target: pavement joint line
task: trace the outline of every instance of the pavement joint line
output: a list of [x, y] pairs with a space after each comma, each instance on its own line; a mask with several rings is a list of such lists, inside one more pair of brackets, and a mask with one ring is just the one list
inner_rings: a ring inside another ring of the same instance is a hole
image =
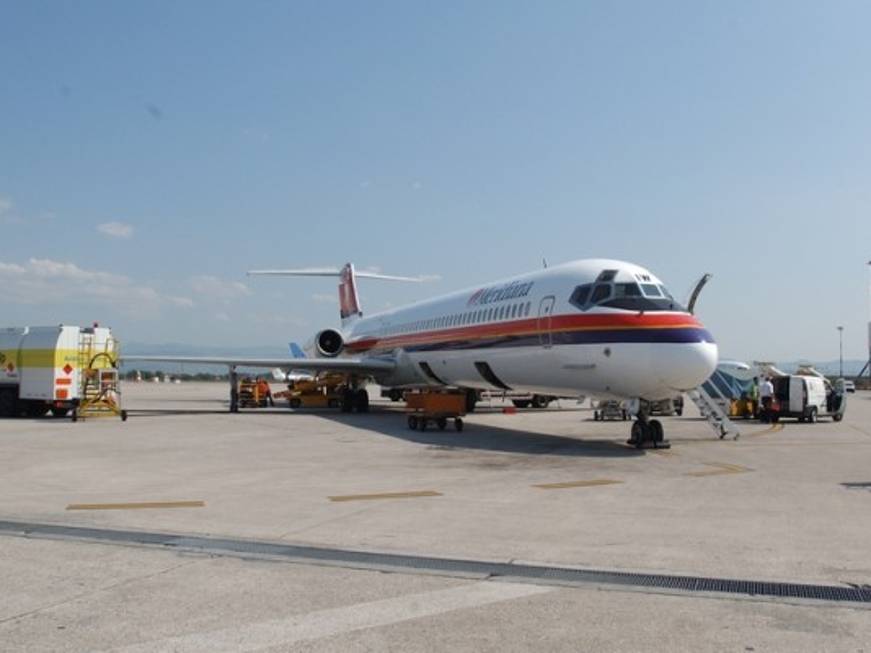
[[424, 490], [422, 491], [416, 491], [394, 492], [365, 494], [351, 495], [341, 495], [329, 496], [328, 499], [333, 502], [341, 502], [396, 499], [431, 497], [444, 496], [439, 492], [431, 490]]
[[591, 479], [589, 480], [585, 480], [561, 482], [542, 484], [533, 484], [532, 487], [542, 489], [561, 489], [599, 486], [617, 484], [622, 484], [624, 481], [611, 479]]
[[194, 508], [205, 507], [205, 501], [173, 501], [171, 502], [139, 502], [117, 503], [69, 504], [66, 508], [67, 511], [108, 510], [125, 510], [148, 509], [189, 508]]
[[0, 536], [6, 536], [146, 547], [249, 559], [279, 559], [290, 563], [403, 573], [431, 573], [463, 578], [473, 577], [545, 585], [611, 588], [626, 591], [647, 591], [704, 597], [724, 597], [832, 603], [848, 603], [871, 610], [871, 586], [846, 582], [839, 585], [830, 585], [666, 574], [661, 572], [641, 572], [455, 558], [446, 558], [289, 544], [276, 542], [154, 532], [109, 529], [46, 523], [22, 522], [0, 520]]
[[724, 463], [701, 463], [704, 465], [715, 468], [701, 471], [688, 472], [684, 475], [696, 477], [703, 477], [721, 475], [746, 473], [747, 472], [754, 471], [749, 468], [734, 464]]

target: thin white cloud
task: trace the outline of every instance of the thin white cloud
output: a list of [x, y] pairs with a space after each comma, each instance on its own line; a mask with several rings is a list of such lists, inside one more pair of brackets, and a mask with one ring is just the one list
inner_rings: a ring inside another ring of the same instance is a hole
[[14, 204], [8, 197], [0, 196], [0, 223], [13, 224], [18, 224], [24, 221], [14, 212]]
[[115, 221], [111, 221], [97, 225], [97, 231], [102, 234], [111, 238], [128, 239], [132, 237], [134, 230], [133, 225]]
[[219, 321], [226, 322], [232, 321], [229, 315], [225, 312], [219, 312], [214, 315], [214, 318]]
[[163, 307], [191, 308], [195, 305], [192, 298], [162, 293], [152, 287], [135, 283], [128, 277], [108, 272], [84, 269], [73, 263], [44, 259], [31, 258], [24, 264], [0, 261], [0, 285], [4, 290], [4, 300], [11, 303], [29, 305], [62, 304], [69, 302], [71, 298], [119, 310], [129, 315], [144, 317], [157, 315]]
[[222, 302], [226, 304], [240, 297], [250, 295], [250, 289], [243, 283], [236, 281], [226, 281], [212, 275], [200, 275], [189, 279], [189, 286], [193, 292], [197, 294], [200, 298]]

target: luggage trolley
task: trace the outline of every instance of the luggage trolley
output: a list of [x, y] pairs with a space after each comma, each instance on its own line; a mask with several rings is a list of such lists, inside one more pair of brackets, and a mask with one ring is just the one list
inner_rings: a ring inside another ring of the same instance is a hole
[[425, 391], [423, 392], [410, 392], [405, 394], [406, 408], [408, 412], [408, 427], [413, 430], [425, 431], [428, 425], [432, 422], [440, 430], [444, 430], [447, 426], [449, 420], [453, 420], [455, 431], [462, 431], [464, 424], [462, 418], [466, 413], [466, 394], [462, 392], [437, 392]]

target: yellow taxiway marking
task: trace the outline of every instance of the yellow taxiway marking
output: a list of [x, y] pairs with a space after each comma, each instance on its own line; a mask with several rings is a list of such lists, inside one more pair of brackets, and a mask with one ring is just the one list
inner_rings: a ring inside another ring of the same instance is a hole
[[704, 463], [702, 464], [715, 468], [708, 470], [689, 472], [685, 475], [697, 477], [702, 477], [719, 475], [743, 473], [752, 471], [751, 469], [738, 465], [722, 463]]
[[329, 500], [335, 502], [342, 502], [366, 500], [396, 499], [407, 498], [430, 497], [444, 496], [440, 493], [429, 489], [424, 491], [417, 491], [397, 492], [370, 494], [349, 495], [329, 496]]
[[616, 484], [620, 484], [624, 481], [609, 479], [591, 479], [589, 480], [572, 481], [544, 484], [536, 484], [531, 487], [542, 489], [559, 489], [598, 486]]
[[752, 436], [760, 436], [778, 432], [782, 431], [784, 428], [784, 423], [775, 423], [767, 428], [747, 434], [747, 435]]
[[122, 503], [79, 504], [71, 504], [66, 507], [66, 510], [121, 510], [144, 509], [183, 508], [188, 508], [205, 507], [205, 502], [201, 501], [176, 501], [172, 502], [144, 502]]

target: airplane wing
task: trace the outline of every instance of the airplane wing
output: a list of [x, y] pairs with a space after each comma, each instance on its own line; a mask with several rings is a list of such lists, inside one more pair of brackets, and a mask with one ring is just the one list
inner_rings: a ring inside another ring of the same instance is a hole
[[396, 364], [391, 360], [372, 358], [262, 358], [175, 356], [165, 355], [142, 355], [130, 356], [122, 355], [120, 360], [124, 363], [131, 363], [141, 361], [166, 362], [209, 365], [218, 365], [265, 368], [281, 368], [319, 372], [324, 371], [343, 372], [363, 374], [371, 374], [392, 371]]

